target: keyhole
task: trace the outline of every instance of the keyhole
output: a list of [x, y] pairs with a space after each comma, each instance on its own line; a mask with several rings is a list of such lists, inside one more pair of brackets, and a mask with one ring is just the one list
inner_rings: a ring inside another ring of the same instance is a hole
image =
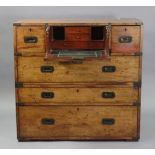
[[127, 28], [125, 28], [124, 31], [127, 31]]
[[78, 94], [79, 90], [79, 89], [77, 89], [76, 91]]
[[29, 29], [30, 33], [32, 30], [30, 27]]

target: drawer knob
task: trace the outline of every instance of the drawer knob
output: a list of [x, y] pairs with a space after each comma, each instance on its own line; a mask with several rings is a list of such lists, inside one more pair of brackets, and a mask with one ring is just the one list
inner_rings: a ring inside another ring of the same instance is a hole
[[132, 42], [132, 37], [130, 36], [123, 36], [119, 37], [119, 42], [122, 43], [128, 43]]
[[42, 98], [51, 99], [49, 98], [54, 98], [54, 93], [52, 92], [42, 92], [41, 95]]
[[113, 92], [103, 92], [102, 95], [103, 98], [115, 98], [115, 93]]
[[51, 125], [55, 124], [55, 120], [50, 118], [43, 118], [41, 121], [42, 124], [45, 125]]
[[54, 67], [52, 66], [41, 66], [40, 70], [41, 70], [42, 73], [49, 73], [54, 72]]
[[38, 38], [34, 36], [25, 36], [24, 38], [24, 42], [27, 43], [37, 43], [38, 42]]
[[116, 71], [116, 67], [114, 66], [103, 66], [102, 68], [102, 72], [115, 72]]
[[102, 124], [105, 125], [113, 125], [115, 123], [115, 119], [111, 118], [103, 118], [102, 120]]

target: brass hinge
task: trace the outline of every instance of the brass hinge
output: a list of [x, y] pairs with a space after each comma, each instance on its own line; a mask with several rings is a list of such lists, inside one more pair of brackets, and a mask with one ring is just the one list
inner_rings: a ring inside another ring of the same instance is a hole
[[48, 26], [48, 23], [45, 23], [45, 28], [49, 27]]
[[136, 52], [135, 51], [134, 56], [142, 56], [144, 54], [141, 52]]
[[21, 23], [14, 23], [13, 26], [21, 26]]
[[133, 106], [140, 106], [140, 102], [133, 102]]
[[136, 90], [136, 88], [141, 88], [141, 81], [137, 81], [139, 82], [133, 82], [133, 86]]
[[15, 56], [22, 56], [22, 53], [17, 52], [16, 51]]
[[111, 23], [108, 23], [108, 27], [110, 31], [112, 27]]
[[15, 82], [15, 88], [23, 88], [23, 83], [21, 82]]
[[18, 102], [17, 101], [16, 106], [24, 106], [24, 103], [20, 102]]

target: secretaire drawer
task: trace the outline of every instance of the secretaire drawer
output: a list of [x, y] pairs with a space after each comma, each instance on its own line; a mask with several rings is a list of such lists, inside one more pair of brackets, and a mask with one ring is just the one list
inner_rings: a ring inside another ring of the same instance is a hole
[[71, 34], [75, 33], [74, 34], [80, 33], [81, 35], [83, 33], [90, 34], [91, 30], [91, 27], [84, 26], [86, 27], [80, 26], [71, 26], [73, 27], [67, 26], [69, 27], [65, 27], [65, 33], [68, 34], [73, 33]]
[[87, 82], [85, 83], [94, 82], [94, 83], [101, 82], [128, 82], [139, 81], [139, 57], [135, 56], [136, 57], [130, 56], [112, 56], [110, 60], [96, 60], [88, 61], [90, 60], [80, 62], [68, 63], [64, 63], [53, 60], [49, 61], [45, 61], [43, 57], [18, 57], [17, 60], [17, 71], [18, 82], [45, 82], [43, 83], [50, 82]]
[[[79, 34], [72, 33], [70, 33], [66, 35], [66, 41], [91, 41], [90, 38], [90, 34], [86, 34], [82, 33], [84, 34], [77, 33]], [[78, 44], [79, 44], [79, 43], [78, 42]]]
[[17, 51], [22, 53], [29, 52], [45, 52], [45, 27], [43, 26], [17, 26], [16, 29], [16, 37]]
[[138, 102], [138, 90], [134, 88], [132, 87], [134, 86], [127, 86], [123, 85], [117, 86], [113, 85], [109, 86], [105, 85], [98, 88], [97, 87], [97, 86], [92, 87], [74, 86], [61, 85], [46, 87], [46, 85], [45, 84], [42, 88], [43, 83], [42, 85], [38, 85], [38, 89], [37, 87], [34, 88], [32, 84], [32, 87], [18, 88], [16, 89], [18, 97], [18, 101], [19, 103], [23, 103], [26, 105], [30, 103], [33, 105], [77, 105], [75, 104], [83, 105], [87, 105], [85, 104], [92, 105], [132, 105]]
[[140, 37], [141, 31], [141, 27], [139, 26], [112, 26], [112, 52], [126, 52], [124, 53], [131, 52], [140, 52], [140, 43], [141, 35]]
[[23, 106], [18, 109], [19, 122], [18, 126], [19, 130], [19, 138], [24, 139], [82, 139], [118, 139], [134, 139], [137, 135], [138, 126], [137, 121], [138, 120], [137, 116], [138, 112], [137, 107], [133, 106], [46, 106]]

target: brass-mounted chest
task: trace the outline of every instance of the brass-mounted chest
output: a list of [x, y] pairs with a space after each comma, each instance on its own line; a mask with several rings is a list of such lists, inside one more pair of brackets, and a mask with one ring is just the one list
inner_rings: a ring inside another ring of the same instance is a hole
[[138, 20], [134, 19], [130, 20], [126, 19], [118, 20], [100, 20], [68, 21], [64, 20], [56, 21], [21, 21], [14, 24], [14, 44], [15, 66], [16, 108], [17, 106], [17, 136], [19, 141], [34, 140], [139, 140], [140, 131], [140, 115], [141, 93], [141, 80], [143, 24]]

